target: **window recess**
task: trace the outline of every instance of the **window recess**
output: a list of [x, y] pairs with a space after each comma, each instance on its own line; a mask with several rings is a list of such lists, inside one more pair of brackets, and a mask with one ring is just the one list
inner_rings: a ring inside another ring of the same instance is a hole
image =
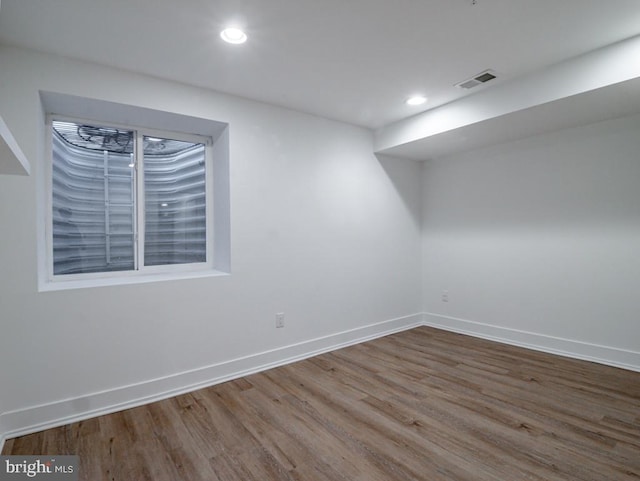
[[130, 274], [212, 267], [213, 240], [212, 219], [211, 140], [204, 137], [120, 127], [116, 125], [51, 117], [50, 121], [51, 155], [50, 264], [52, 278], [87, 278], [107, 275], [111, 273]]

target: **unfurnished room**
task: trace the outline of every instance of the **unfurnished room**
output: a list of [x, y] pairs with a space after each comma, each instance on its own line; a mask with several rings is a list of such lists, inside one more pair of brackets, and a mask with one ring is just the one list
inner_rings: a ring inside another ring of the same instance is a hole
[[0, 0], [0, 478], [72, 481], [628, 481], [640, 479], [640, 0], [182, 0]]

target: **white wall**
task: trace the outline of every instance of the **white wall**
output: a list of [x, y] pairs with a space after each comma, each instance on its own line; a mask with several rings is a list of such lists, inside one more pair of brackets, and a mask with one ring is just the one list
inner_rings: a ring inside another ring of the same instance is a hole
[[[320, 350], [413, 325], [420, 321], [420, 233], [421, 164], [375, 157], [372, 153], [372, 134], [364, 129], [208, 91], [76, 61], [5, 47], [0, 49], [0, 111], [33, 167], [31, 177], [0, 176], [0, 412], [5, 431], [11, 435], [162, 395]], [[36, 201], [40, 184], [43, 129], [39, 90], [89, 97], [228, 122], [230, 133], [232, 276], [38, 293], [37, 288], [36, 240], [37, 232]], [[286, 328], [275, 330], [274, 313], [286, 313]]]
[[[640, 370], [640, 207], [640, 117], [613, 120], [420, 163], [372, 155], [372, 133], [363, 129], [234, 97], [94, 65], [5, 47], [0, 49], [0, 112], [33, 167], [31, 177], [0, 175], [0, 434], [9, 436], [144, 401], [420, 323], [424, 316], [428, 324]], [[39, 293], [37, 278], [37, 201], [42, 173], [43, 129], [39, 90], [89, 97], [222, 121], [230, 123], [232, 276]], [[274, 329], [274, 313], [286, 312], [286, 328]], [[441, 291], [448, 290], [449, 302], [441, 302]]]
[[[429, 161], [425, 164], [423, 188], [423, 291], [427, 323], [476, 335], [493, 338], [640, 370], [640, 116], [607, 121]], [[449, 290], [449, 302], [442, 302], [442, 290]]]

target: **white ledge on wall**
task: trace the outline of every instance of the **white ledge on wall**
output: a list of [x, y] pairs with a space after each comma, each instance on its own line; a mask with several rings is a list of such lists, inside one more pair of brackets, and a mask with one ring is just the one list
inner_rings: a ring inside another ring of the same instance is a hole
[[127, 275], [131, 273], [116, 272], [115, 275], [103, 275], [95, 278], [54, 281], [41, 280], [39, 283], [39, 291], [42, 292], [72, 289], [92, 288], [99, 287], [124, 285], [141, 284], [145, 283], [214, 277], [221, 277], [230, 275], [230, 273], [214, 269], [206, 269], [201, 270], [165, 272], [161, 273], [145, 275]]
[[30, 165], [26, 157], [23, 153], [2, 117], [0, 115], [0, 175], [8, 174], [11, 175], [30, 175]]
[[565, 128], [575, 127], [613, 118], [632, 115], [640, 111], [640, 63], [636, 60], [640, 55], [640, 35], [568, 60], [523, 77], [513, 79], [381, 128], [375, 133], [374, 148], [375, 153], [417, 160], [426, 160], [499, 143], [507, 142]]

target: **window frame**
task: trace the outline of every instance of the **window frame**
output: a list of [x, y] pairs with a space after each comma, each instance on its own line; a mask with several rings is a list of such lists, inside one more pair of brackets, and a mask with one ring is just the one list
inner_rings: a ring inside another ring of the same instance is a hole
[[[222, 274], [214, 268], [214, 188], [213, 139], [209, 136], [125, 124], [108, 120], [100, 120], [50, 113], [45, 116], [45, 172], [46, 194], [45, 208], [46, 282], [51, 289], [62, 288], [89, 287], [103, 285], [124, 284], [215, 275]], [[86, 273], [62, 274], [54, 274], [53, 238], [53, 121], [57, 121], [90, 124], [134, 131], [134, 149], [135, 155], [134, 194], [135, 210], [134, 225], [137, 230], [134, 241], [134, 269]], [[144, 146], [142, 140], [143, 136], [162, 138], [204, 144], [205, 158], [205, 212], [206, 262], [144, 266], [145, 200], [143, 157]]]

